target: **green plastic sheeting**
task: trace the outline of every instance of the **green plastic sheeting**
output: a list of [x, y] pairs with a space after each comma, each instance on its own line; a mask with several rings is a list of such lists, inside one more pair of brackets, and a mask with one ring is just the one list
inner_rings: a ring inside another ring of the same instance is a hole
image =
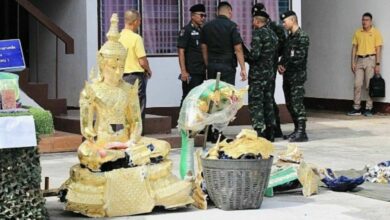
[[181, 130], [181, 149], [180, 168], [180, 174], [182, 179], [186, 178], [185, 177], [190, 171], [194, 176], [194, 155], [193, 157], [194, 151], [194, 138], [189, 138], [188, 134], [185, 130]]

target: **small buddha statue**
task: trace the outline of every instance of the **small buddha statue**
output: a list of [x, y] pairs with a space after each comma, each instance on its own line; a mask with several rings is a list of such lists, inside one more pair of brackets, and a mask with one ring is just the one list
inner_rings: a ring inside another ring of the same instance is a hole
[[111, 25], [107, 35], [108, 40], [101, 48], [98, 53], [98, 74], [92, 74], [92, 82], [87, 82], [80, 96], [81, 133], [87, 139], [79, 146], [78, 153], [80, 164], [73, 166], [70, 172], [70, 178], [61, 186], [62, 200], [67, 202], [65, 209], [93, 217], [118, 216], [144, 213], [152, 211], [154, 206], [163, 206], [167, 208], [174, 208], [187, 205], [193, 202], [190, 196], [192, 183], [180, 180], [172, 174], [172, 162], [167, 158], [170, 148], [169, 142], [141, 136], [142, 126], [138, 95], [138, 83], [132, 85], [122, 80], [125, 60], [127, 54], [126, 50], [119, 41], [118, 22], [117, 14], [113, 14], [111, 18]]

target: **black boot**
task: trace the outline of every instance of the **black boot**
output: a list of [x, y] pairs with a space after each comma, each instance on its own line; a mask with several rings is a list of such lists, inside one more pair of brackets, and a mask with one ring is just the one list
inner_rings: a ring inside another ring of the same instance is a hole
[[207, 137], [207, 141], [209, 142], [216, 143], [218, 136], [217, 137], [214, 131], [214, 128], [213, 130], [211, 124], [209, 127], [208, 125]]
[[275, 136], [275, 131], [274, 126], [267, 126], [264, 132], [264, 134], [265, 138], [271, 142], [274, 142]]
[[298, 129], [294, 136], [289, 139], [289, 142], [307, 142], [308, 140], [308, 138], [305, 130], [306, 128], [306, 121], [304, 120], [299, 120], [298, 123]]
[[263, 132], [259, 130], [256, 130], [257, 134], [258, 137], [267, 138], [265, 137], [265, 133], [263, 130]]
[[227, 138], [226, 137], [223, 133], [216, 129], [214, 129], [210, 126], [209, 125], [209, 129], [207, 133], [207, 141], [211, 142], [212, 143], [216, 143], [218, 140], [219, 135], [221, 134], [220, 142], [221, 141], [222, 141]]
[[274, 130], [274, 137], [277, 138], [282, 138], [283, 136], [283, 135], [280, 124], [280, 120], [276, 120], [276, 126]]
[[294, 126], [294, 131], [291, 133], [287, 135], [284, 135], [283, 138], [285, 140], [287, 140], [293, 137], [297, 131], [298, 129], [298, 122], [297, 120], [293, 120]]

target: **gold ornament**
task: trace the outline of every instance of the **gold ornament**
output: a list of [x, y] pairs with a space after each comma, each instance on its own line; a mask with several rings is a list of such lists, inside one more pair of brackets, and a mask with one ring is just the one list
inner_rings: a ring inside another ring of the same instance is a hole
[[265, 139], [257, 136], [256, 131], [249, 129], [243, 129], [237, 136], [235, 140], [229, 143], [225, 140], [220, 143], [218, 143], [212, 148], [208, 152], [207, 159], [218, 159], [219, 152], [222, 151], [228, 156], [234, 159], [238, 159], [242, 155], [248, 154], [255, 155], [260, 155], [264, 159], [268, 159], [274, 151], [274, 147], [272, 143]]

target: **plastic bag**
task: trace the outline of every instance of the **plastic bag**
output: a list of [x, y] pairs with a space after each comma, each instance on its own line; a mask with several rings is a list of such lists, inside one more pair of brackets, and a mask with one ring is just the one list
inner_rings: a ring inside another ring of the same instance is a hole
[[211, 125], [220, 131], [227, 127], [229, 123], [235, 116], [237, 112], [243, 105], [243, 98], [249, 87], [237, 90], [233, 85], [220, 81], [216, 89], [216, 80], [208, 80], [191, 90], [183, 102], [178, 121], [178, 126], [182, 139], [180, 165], [180, 173], [182, 179], [189, 177], [194, 174], [193, 156], [194, 148], [193, 136], [189, 132], [195, 134], [199, 131], [203, 130], [206, 125]]
[[324, 183], [325, 183], [328, 188], [334, 191], [343, 192], [352, 190], [364, 182], [364, 180], [363, 176], [361, 176], [357, 178], [351, 178], [344, 176], [336, 177], [336, 176], [331, 169], [326, 169], [324, 175], [325, 173], [325, 177], [320, 180]]
[[390, 185], [390, 159], [389, 161], [385, 161], [380, 163], [375, 166], [368, 168], [366, 173], [364, 175], [365, 180], [374, 183], [382, 183], [386, 184], [389, 183]]
[[233, 85], [220, 81], [217, 90], [215, 89], [216, 80], [208, 80], [191, 90], [183, 102], [178, 121], [178, 127], [183, 130], [200, 131], [207, 125], [211, 125], [215, 128], [221, 131], [226, 128], [230, 121], [233, 120], [238, 110], [242, 107], [244, 95], [247, 91], [248, 87], [237, 90]]
[[18, 79], [19, 81], [19, 76], [15, 74], [4, 72], [0, 72], [0, 91], [4, 90], [8, 90], [10, 89], [14, 90], [16, 100], [19, 100], [19, 86]]

